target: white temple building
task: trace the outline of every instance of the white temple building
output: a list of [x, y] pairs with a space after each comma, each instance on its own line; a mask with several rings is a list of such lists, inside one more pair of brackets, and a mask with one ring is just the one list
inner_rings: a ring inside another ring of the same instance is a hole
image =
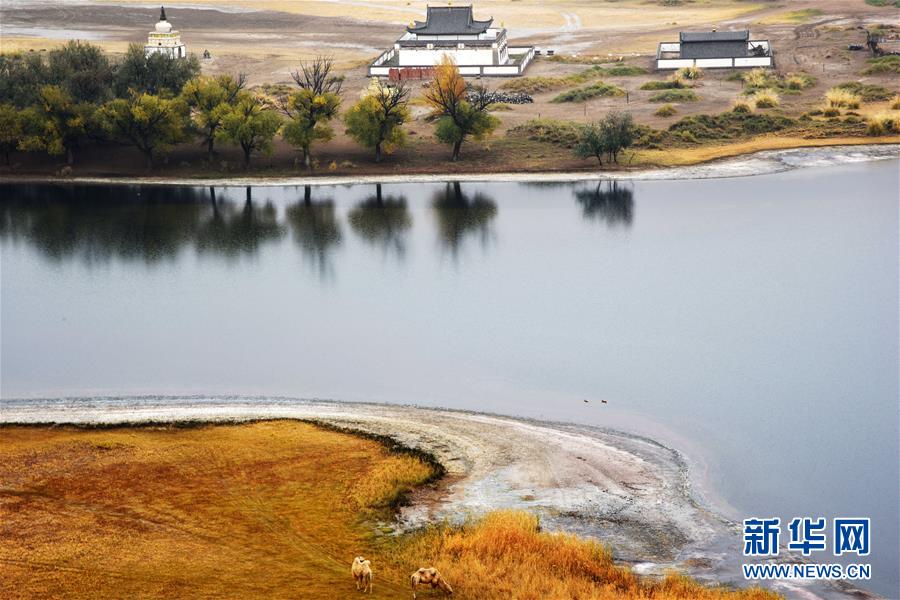
[[394, 44], [371, 64], [368, 70], [369, 76], [386, 76], [392, 79], [400, 79], [430, 77], [433, 67], [441, 62], [445, 56], [451, 56], [463, 75], [489, 76], [520, 76], [534, 55], [534, 47], [509, 47], [507, 37], [507, 30], [502, 27], [492, 27], [493, 19], [481, 21], [473, 19], [473, 7], [469, 6], [427, 6], [426, 22], [414, 21]]
[[149, 56], [155, 53], [167, 54], [170, 58], [183, 58], [187, 56], [186, 47], [181, 41], [180, 32], [173, 29], [172, 25], [167, 20], [164, 7], [161, 7], [160, 18], [153, 31], [149, 32], [148, 37], [148, 41], [145, 47], [145, 54]]

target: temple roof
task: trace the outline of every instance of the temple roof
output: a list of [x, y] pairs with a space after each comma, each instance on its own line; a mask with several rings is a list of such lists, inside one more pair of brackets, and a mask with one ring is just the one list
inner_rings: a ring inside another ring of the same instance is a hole
[[484, 33], [492, 23], [492, 18], [485, 21], [474, 20], [472, 6], [455, 6], [427, 6], [427, 16], [425, 22], [415, 21], [414, 25], [407, 28], [408, 32], [422, 35], [475, 35]]
[[724, 42], [749, 41], [749, 30], [739, 30], [737, 31], [730, 31], [690, 32], [680, 32], [680, 42]]

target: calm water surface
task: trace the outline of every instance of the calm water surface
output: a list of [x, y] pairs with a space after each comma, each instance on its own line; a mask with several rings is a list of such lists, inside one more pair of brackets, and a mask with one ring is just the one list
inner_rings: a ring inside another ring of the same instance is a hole
[[663, 438], [690, 456], [697, 474], [732, 516], [872, 516], [874, 588], [891, 598], [898, 595], [898, 221], [898, 160], [891, 160], [738, 179], [600, 184], [420, 184], [332, 187], [204, 188], [0, 186], [0, 246], [2, 258], [2, 398], [190, 394], [312, 397], [435, 405], [614, 426]]

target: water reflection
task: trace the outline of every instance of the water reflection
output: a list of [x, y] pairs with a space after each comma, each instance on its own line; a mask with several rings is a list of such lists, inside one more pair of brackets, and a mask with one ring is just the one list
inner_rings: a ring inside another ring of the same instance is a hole
[[330, 252], [335, 246], [340, 245], [342, 238], [342, 231], [336, 216], [334, 201], [330, 197], [313, 201], [311, 186], [304, 186], [304, 199], [289, 207], [286, 211], [286, 217], [292, 228], [295, 241], [305, 255], [314, 265], [322, 277], [333, 275], [333, 266], [330, 259]]
[[490, 197], [478, 191], [471, 195], [463, 193], [460, 182], [446, 183], [445, 188], [435, 194], [432, 203], [437, 222], [439, 237], [443, 245], [456, 255], [465, 239], [470, 236], [479, 238], [483, 246], [486, 246], [493, 234], [490, 224], [497, 214], [497, 205]]
[[219, 253], [228, 256], [234, 256], [240, 254], [254, 254], [263, 242], [269, 240], [277, 240], [283, 236], [284, 228], [278, 221], [277, 211], [271, 201], [259, 206], [253, 202], [251, 187], [245, 189], [245, 200], [242, 207], [238, 208], [234, 203], [226, 202], [217, 199], [215, 188], [209, 187], [211, 217], [205, 220], [196, 233], [196, 245], [199, 251]]
[[573, 191], [576, 201], [582, 206], [583, 216], [587, 219], [605, 221], [608, 227], [614, 227], [619, 225], [630, 226], [633, 219], [634, 208], [633, 191], [631, 186], [614, 181], [600, 181], [595, 188], [577, 189]]
[[14, 239], [26, 239], [34, 243], [49, 258], [58, 261], [71, 257], [79, 257], [88, 263], [105, 262], [114, 257], [143, 260], [149, 263], [172, 257], [186, 244], [193, 240], [206, 209], [198, 202], [197, 191], [191, 188], [164, 188], [69, 186], [17, 186], [13, 189], [4, 185], [0, 190], [4, 199], [0, 208], [0, 235]]
[[405, 236], [412, 225], [412, 218], [409, 213], [405, 196], [384, 196], [382, 192], [382, 184], [376, 184], [375, 194], [367, 197], [348, 213], [348, 220], [350, 225], [358, 235], [374, 246], [382, 248], [385, 252], [392, 251], [401, 259], [406, 253]]

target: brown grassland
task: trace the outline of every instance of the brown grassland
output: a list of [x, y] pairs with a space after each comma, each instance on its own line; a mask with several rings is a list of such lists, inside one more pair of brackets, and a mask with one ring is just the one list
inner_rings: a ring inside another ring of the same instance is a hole
[[356, 593], [349, 572], [350, 560], [359, 553], [372, 560], [375, 573], [373, 598], [409, 597], [408, 576], [418, 566], [435, 565], [450, 580], [458, 598], [717, 599], [767, 600], [778, 596], [759, 590], [732, 591], [706, 587], [677, 574], [661, 580], [644, 579], [613, 563], [609, 550], [598, 542], [541, 531], [536, 517], [523, 512], [498, 512], [462, 527], [436, 525], [416, 534], [388, 535], [375, 526], [377, 519], [388, 518], [401, 495], [435, 477], [435, 467], [420, 457], [391, 450], [374, 440], [294, 421], [267, 421], [236, 425], [153, 426], [88, 429], [69, 427], [4, 427], [0, 439], [0, 596], [6, 598], [191, 597], [344, 598]]

